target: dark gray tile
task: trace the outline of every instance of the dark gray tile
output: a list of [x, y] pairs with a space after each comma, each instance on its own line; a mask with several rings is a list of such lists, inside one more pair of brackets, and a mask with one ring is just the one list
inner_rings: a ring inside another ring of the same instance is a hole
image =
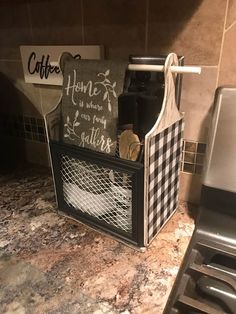
[[39, 134], [44, 134], [45, 132], [44, 127], [40, 126], [38, 126], [37, 131]]
[[39, 141], [42, 142], [46, 142], [46, 137], [43, 135], [39, 134]]
[[30, 124], [25, 124], [25, 131], [27, 132], [31, 132], [32, 131], [31, 126]]
[[194, 173], [195, 166], [193, 165], [195, 164], [185, 163], [184, 164], [183, 171], [186, 172], [190, 173]]
[[25, 125], [26, 124], [30, 124], [30, 117], [26, 116], [23, 116], [24, 120]]
[[30, 118], [31, 124], [32, 125], [36, 125], [36, 118], [32, 117]]
[[32, 124], [31, 123], [31, 128], [32, 132], [37, 133], [37, 126]]
[[184, 157], [184, 161], [190, 163], [195, 163], [195, 153], [185, 152]]
[[202, 165], [204, 163], [204, 159], [205, 155], [203, 154], [197, 154], [196, 159], [196, 164]]
[[196, 142], [192, 142], [186, 141], [185, 144], [185, 151], [188, 152], [194, 152], [192, 153], [196, 152], [197, 144]]
[[43, 119], [37, 119], [37, 125], [39, 126], [43, 126]]
[[197, 150], [198, 153], [200, 153], [204, 154], [206, 150], [206, 144], [204, 143], [198, 143]]

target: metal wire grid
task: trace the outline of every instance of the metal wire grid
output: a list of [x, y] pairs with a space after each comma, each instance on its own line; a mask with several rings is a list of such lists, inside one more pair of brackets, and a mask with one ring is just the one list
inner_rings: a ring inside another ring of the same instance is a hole
[[61, 171], [63, 186], [64, 199], [67, 204], [81, 211], [106, 222], [126, 232], [131, 233], [132, 229], [132, 187], [131, 176], [125, 173], [98, 166], [96, 164], [70, 157], [66, 155], [61, 155]]

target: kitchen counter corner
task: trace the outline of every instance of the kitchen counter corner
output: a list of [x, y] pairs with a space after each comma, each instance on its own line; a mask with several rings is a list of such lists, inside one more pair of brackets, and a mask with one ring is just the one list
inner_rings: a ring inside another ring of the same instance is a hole
[[107, 313], [139, 314], [144, 313], [155, 314], [162, 313], [194, 228], [194, 223], [191, 217], [186, 203], [180, 203], [179, 208], [145, 252], [138, 252], [122, 244], [83, 225], [71, 221], [57, 214], [51, 175], [47, 170], [34, 168], [0, 176], [0, 183], [0, 276], [1, 280], [0, 301], [0, 313], [48, 313], [53, 314], [60, 313], [79, 314], [92, 313], [96, 314]]

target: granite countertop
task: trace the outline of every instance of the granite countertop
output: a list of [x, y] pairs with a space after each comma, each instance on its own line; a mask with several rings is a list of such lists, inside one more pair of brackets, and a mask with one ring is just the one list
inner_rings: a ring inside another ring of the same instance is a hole
[[14, 173], [0, 176], [0, 313], [19, 314], [43, 313], [94, 314], [110, 313], [137, 314], [143, 313], [154, 314], [162, 313], [181, 262], [194, 228], [193, 220], [188, 214], [188, 209], [186, 203], [181, 203], [177, 211], [144, 253], [136, 251], [83, 225], [71, 221], [57, 214], [51, 174], [44, 169], [32, 168]]

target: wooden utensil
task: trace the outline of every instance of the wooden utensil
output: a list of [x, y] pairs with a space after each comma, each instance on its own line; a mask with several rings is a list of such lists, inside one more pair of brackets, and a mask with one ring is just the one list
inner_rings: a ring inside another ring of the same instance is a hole
[[139, 155], [140, 151], [140, 141], [138, 135], [137, 135], [131, 130], [126, 130], [121, 133], [119, 143], [119, 156], [124, 159], [133, 160], [131, 161], [136, 161]]

